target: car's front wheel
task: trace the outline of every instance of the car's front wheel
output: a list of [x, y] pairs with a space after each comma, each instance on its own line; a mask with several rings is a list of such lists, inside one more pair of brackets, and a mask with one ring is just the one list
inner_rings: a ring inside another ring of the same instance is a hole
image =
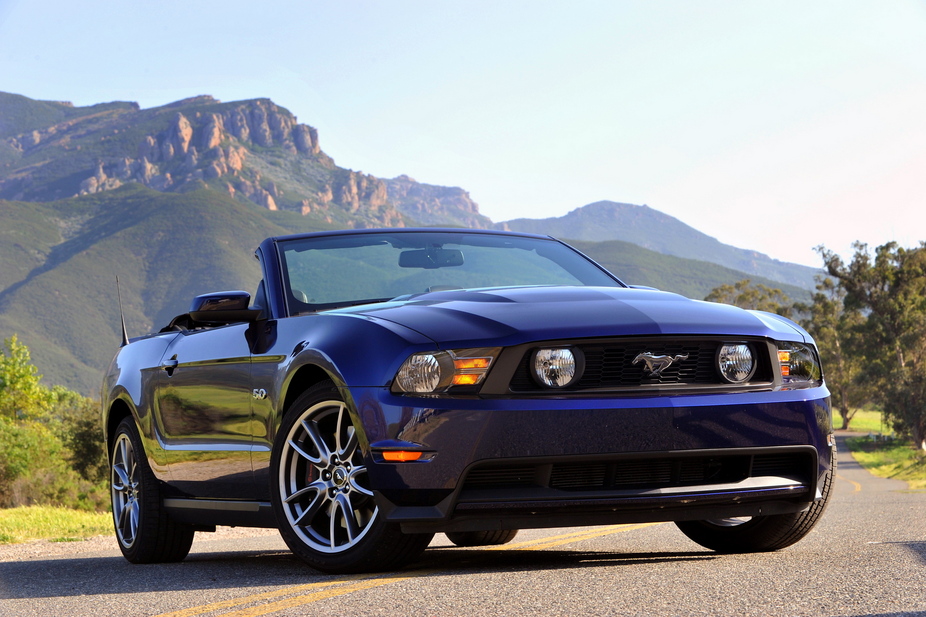
[[820, 519], [827, 505], [831, 492], [836, 463], [833, 455], [830, 469], [825, 475], [821, 489], [822, 498], [816, 501], [806, 511], [790, 514], [694, 521], [677, 521], [676, 525], [688, 538], [706, 548], [723, 553], [740, 553], [774, 551], [787, 547], [797, 542], [807, 535]]
[[182, 561], [191, 549], [194, 534], [192, 527], [174, 522], [163, 508], [160, 484], [149, 467], [135, 423], [131, 417], [126, 417], [117, 427], [110, 454], [111, 492], [113, 517], [116, 535], [122, 552], [127, 560], [134, 563], [153, 563]]
[[426, 548], [434, 534], [403, 534], [398, 525], [385, 522], [376, 505], [358, 440], [358, 436], [347, 407], [334, 384], [328, 380], [307, 390], [291, 405], [279, 429], [272, 457], [273, 503], [283, 539], [294, 553], [314, 568], [331, 573], [370, 571], [397, 568], [415, 558]]

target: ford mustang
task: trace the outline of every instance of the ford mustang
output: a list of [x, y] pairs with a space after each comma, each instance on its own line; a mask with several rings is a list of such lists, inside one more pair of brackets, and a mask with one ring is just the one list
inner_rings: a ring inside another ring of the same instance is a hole
[[438, 531], [460, 546], [504, 544], [520, 529], [672, 520], [692, 541], [719, 553], [781, 550], [806, 536], [821, 517], [829, 497], [835, 464], [829, 397], [814, 341], [799, 325], [777, 315], [687, 299], [675, 294], [627, 285], [570, 246], [545, 236], [465, 229], [384, 229], [327, 232], [268, 238], [255, 250], [263, 273], [254, 293], [227, 291], [196, 296], [189, 310], [156, 333], [124, 341], [103, 380], [103, 419], [109, 451], [115, 533], [125, 558], [138, 563], [177, 561], [188, 555], [195, 531], [213, 531], [216, 525], [276, 527], [294, 554], [321, 572], [354, 572], [396, 568], [418, 557]]

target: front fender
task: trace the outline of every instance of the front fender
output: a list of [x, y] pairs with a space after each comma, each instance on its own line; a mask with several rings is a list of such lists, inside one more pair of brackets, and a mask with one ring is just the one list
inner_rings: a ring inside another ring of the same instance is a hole
[[406, 357], [416, 351], [436, 348], [435, 342], [415, 331], [400, 325], [362, 315], [322, 313], [278, 320], [268, 325], [275, 330], [267, 337], [274, 342], [262, 353], [252, 357], [252, 386], [256, 392], [265, 391], [266, 397], [253, 400], [256, 446], [270, 451], [277, 430], [288, 407], [305, 389], [325, 379], [331, 379], [340, 390], [354, 421], [363, 449], [367, 448], [366, 433], [352, 389], [357, 387], [382, 386], [388, 384]]
[[156, 396], [157, 383], [161, 369], [160, 364], [165, 352], [178, 333], [166, 333], [136, 340], [120, 349], [114, 357], [104, 377], [101, 393], [102, 407], [102, 422], [107, 445], [111, 442], [116, 427], [126, 412], [133, 417], [145, 447], [152, 470], [160, 477], [167, 478], [167, 461], [156, 439], [154, 423], [154, 407], [157, 403]]

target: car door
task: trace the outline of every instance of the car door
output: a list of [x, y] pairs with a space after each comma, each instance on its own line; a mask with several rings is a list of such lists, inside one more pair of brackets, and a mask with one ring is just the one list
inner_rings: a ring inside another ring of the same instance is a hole
[[251, 427], [250, 349], [246, 335], [249, 324], [232, 324], [213, 328], [187, 331], [176, 337], [164, 354], [158, 379], [156, 417], [161, 448], [168, 453], [171, 484], [186, 496], [203, 498], [252, 499], [254, 495], [254, 483], [250, 457]]

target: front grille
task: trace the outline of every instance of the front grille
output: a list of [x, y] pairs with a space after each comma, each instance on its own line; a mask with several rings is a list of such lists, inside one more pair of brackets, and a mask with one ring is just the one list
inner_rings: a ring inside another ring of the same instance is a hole
[[740, 482], [749, 477], [774, 476], [809, 482], [813, 472], [813, 458], [805, 453], [768, 454], [750, 455], [739, 454], [708, 456], [670, 457], [604, 461], [574, 462], [512, 466], [499, 463], [484, 464], [471, 469], [464, 482], [463, 490], [496, 490], [500, 491], [529, 488], [554, 489], [561, 491], [588, 491], [645, 490], [671, 487], [700, 486]]
[[752, 476], [766, 476], [799, 477], [807, 466], [801, 458], [785, 454], [778, 454], [776, 455], [765, 455], [755, 456], [752, 465]]
[[535, 478], [536, 472], [535, 466], [506, 467], [495, 467], [475, 468], [468, 473], [466, 484], [468, 488], [500, 488], [504, 487], [515, 488], [532, 486], [536, 484]]
[[[583, 342], [571, 345], [581, 350], [585, 358], [585, 369], [581, 379], [564, 390], [575, 391], [602, 389], [655, 388], [667, 386], [730, 386], [719, 376], [716, 366], [716, 353], [723, 340], [652, 340], [636, 339], [598, 342]], [[530, 362], [533, 348], [525, 352], [509, 384], [511, 392], [533, 392], [545, 390], [531, 376]], [[643, 352], [659, 355], [688, 357], [676, 361], [658, 375], [652, 375], [646, 370], [644, 361], [633, 364], [634, 359]], [[771, 368], [765, 343], [751, 343], [758, 362], [758, 368], [751, 382], [771, 382]]]

